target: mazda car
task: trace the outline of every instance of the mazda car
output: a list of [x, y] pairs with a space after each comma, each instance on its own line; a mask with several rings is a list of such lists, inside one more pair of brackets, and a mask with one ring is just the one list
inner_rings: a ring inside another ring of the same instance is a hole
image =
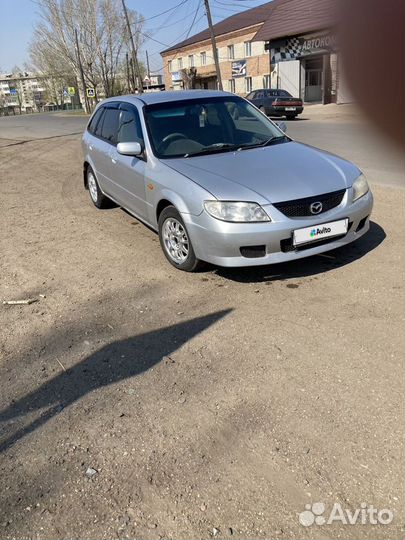
[[100, 103], [91, 117], [82, 139], [84, 184], [95, 206], [101, 208], [115, 203], [157, 232], [164, 255], [173, 266], [183, 271], [194, 271], [204, 262], [226, 267], [264, 265], [296, 260], [344, 246], [360, 238], [367, 232], [374, 199], [365, 177], [355, 165], [337, 156], [295, 141], [247, 100], [230, 93], [219, 91], [191, 90], [113, 97]]

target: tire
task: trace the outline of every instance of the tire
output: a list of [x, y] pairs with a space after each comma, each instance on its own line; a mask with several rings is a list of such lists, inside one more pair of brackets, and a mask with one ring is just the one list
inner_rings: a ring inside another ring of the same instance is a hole
[[286, 114], [286, 119], [289, 120], [293, 120], [295, 119], [297, 115]]
[[184, 223], [177, 209], [173, 206], [167, 206], [161, 213], [158, 220], [159, 238], [162, 250], [169, 262], [177, 269], [188, 272], [194, 272], [202, 266], [201, 261], [196, 258], [191, 241]]
[[261, 112], [267, 116], [267, 114], [264, 107], [262, 106], [260, 106], [259, 109]]
[[99, 185], [94, 172], [90, 166], [87, 169], [86, 175], [87, 187], [89, 191], [90, 197], [93, 203], [96, 207], [100, 209], [109, 207], [111, 203], [109, 199], [105, 196], [103, 194], [100, 189]]

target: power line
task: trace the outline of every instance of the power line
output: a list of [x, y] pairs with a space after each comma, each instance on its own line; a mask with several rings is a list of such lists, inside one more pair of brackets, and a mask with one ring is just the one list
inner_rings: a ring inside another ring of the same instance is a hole
[[182, 0], [182, 1], [171, 8], [168, 9], [153, 16], [144, 19], [145, 22], [159, 17], [169, 12], [174, 10], [188, 2], [190, 0]]

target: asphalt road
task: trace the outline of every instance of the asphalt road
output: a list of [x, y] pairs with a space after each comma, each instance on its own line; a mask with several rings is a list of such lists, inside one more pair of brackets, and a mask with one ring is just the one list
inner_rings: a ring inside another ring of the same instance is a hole
[[[74, 538], [220, 539], [402, 539], [404, 535], [404, 343], [403, 339], [404, 261], [404, 190], [384, 185], [390, 164], [375, 162], [371, 150], [348, 131], [354, 120], [324, 118], [314, 110], [312, 119], [289, 123], [290, 132], [311, 143], [315, 140], [350, 157], [354, 151], [376, 177], [374, 186], [375, 204], [370, 232], [354, 244], [324, 255], [272, 267], [227, 270], [213, 267], [195, 275], [178, 272], [166, 262], [155, 234], [119, 208], [96, 211], [83, 187], [79, 134], [86, 119], [61, 115], [42, 115], [0, 119], [0, 299], [5, 300], [34, 299], [35, 304], [0, 306], [0, 539], [35, 538], [39, 540]], [[387, 525], [333, 523], [304, 527], [298, 519], [307, 506], [324, 502], [327, 516], [335, 503], [354, 514], [364, 504], [393, 511], [393, 521]]]

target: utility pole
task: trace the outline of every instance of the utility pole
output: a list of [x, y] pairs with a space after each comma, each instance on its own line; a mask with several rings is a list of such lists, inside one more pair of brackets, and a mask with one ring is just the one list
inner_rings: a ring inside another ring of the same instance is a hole
[[215, 35], [213, 27], [211, 13], [210, 9], [209, 0], [204, 0], [205, 7], [211, 38], [214, 59], [217, 77], [218, 90], [223, 90], [222, 80], [221, 75], [218, 56]]
[[130, 76], [129, 65], [128, 52], [126, 52], [126, 71], [127, 85], [127, 89], [128, 93], [131, 93]]
[[146, 56], [147, 72], [148, 77], [150, 80], [150, 70], [149, 59], [148, 52], [146, 49], [145, 53], [146, 51]]
[[151, 83], [150, 70], [149, 59], [148, 52], [146, 49], [146, 56], [147, 74], [147, 78], [148, 82], [146, 84], [148, 90], [149, 90], [149, 86]]
[[85, 111], [88, 113], [90, 112], [90, 108], [89, 103], [87, 97], [85, 80], [83, 68], [81, 60], [80, 50], [79, 45], [77, 29], [75, 27], [75, 38], [76, 50], [79, 67], [84, 98]]
[[132, 84], [133, 92], [135, 92], [136, 85], [136, 81], [134, 69], [134, 63], [132, 57], [130, 57], [130, 66], [131, 74]]
[[133, 59], [135, 66], [139, 83], [138, 84], [138, 92], [143, 94], [142, 79], [139, 64], [137, 57], [137, 52], [135, 46], [132, 32], [129, 19], [127, 10], [125, 0], [122, 0], [122, 4], [125, 17], [131, 44]]

